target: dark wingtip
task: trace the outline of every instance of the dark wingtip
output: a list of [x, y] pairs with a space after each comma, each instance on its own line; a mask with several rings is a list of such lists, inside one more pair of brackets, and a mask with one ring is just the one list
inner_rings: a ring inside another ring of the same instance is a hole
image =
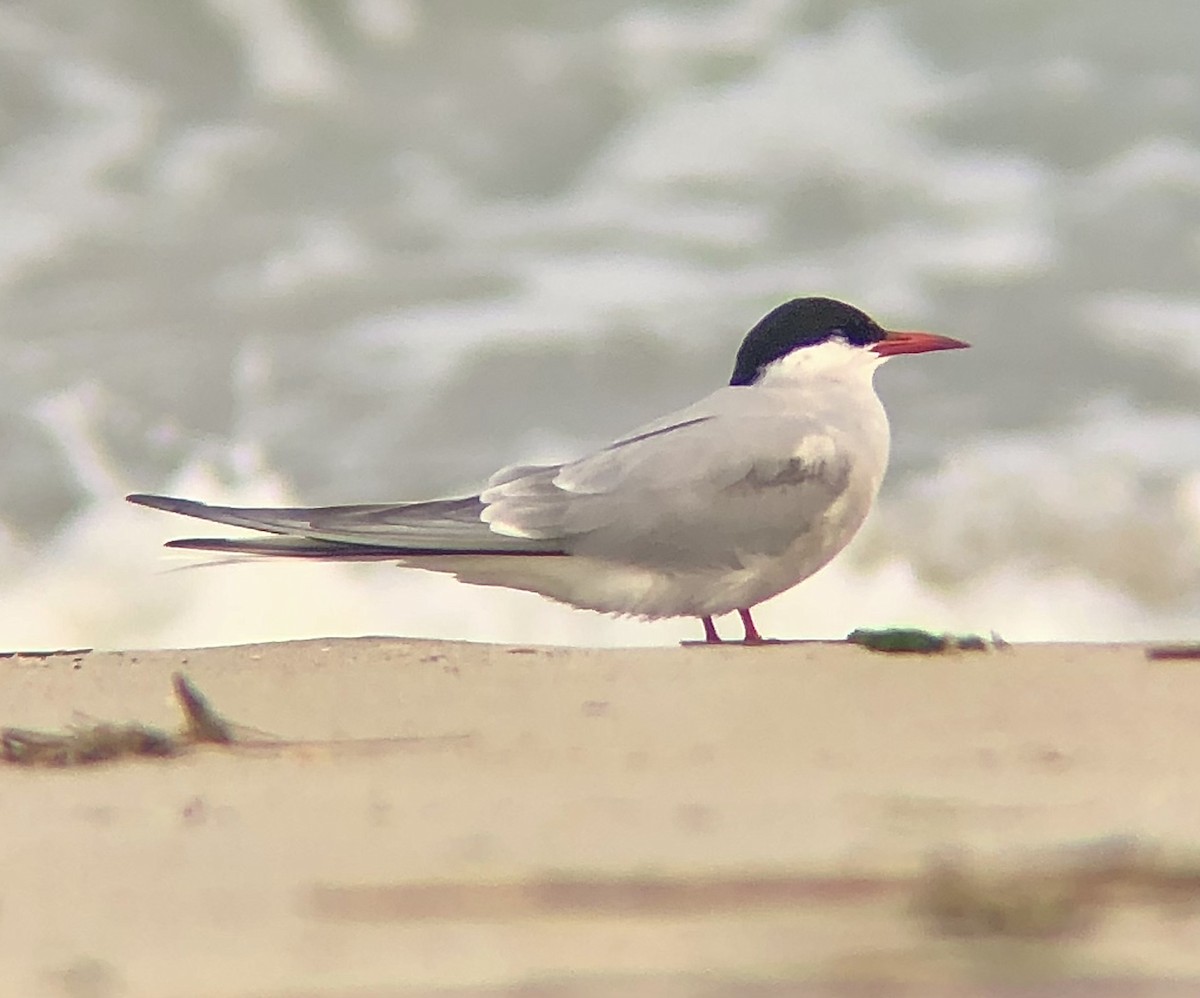
[[125, 497], [127, 501], [133, 504], [169, 512], [186, 514], [204, 505], [195, 501], [175, 497], [145, 494], [130, 494]]
[[164, 504], [175, 501], [168, 497], [146, 494], [130, 494], [125, 497], [126, 501], [138, 505], [156, 508], [163, 508]]
[[231, 539], [213, 538], [182, 538], [165, 541], [163, 547], [178, 549], [223, 551], [232, 549], [236, 550], [235, 544], [239, 543]]
[[234, 554], [322, 560], [392, 560], [410, 553], [402, 549], [326, 541], [318, 539], [273, 537], [265, 538], [248, 537], [244, 538], [181, 538], [168, 541], [164, 546], [168, 548]]

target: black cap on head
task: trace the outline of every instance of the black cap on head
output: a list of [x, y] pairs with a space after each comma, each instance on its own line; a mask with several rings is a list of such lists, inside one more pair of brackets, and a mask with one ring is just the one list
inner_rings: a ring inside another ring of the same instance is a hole
[[849, 305], [829, 298], [808, 297], [794, 299], [779, 306], [763, 317], [746, 336], [739, 350], [730, 384], [737, 386], [751, 385], [758, 381], [766, 366], [799, 348], [838, 338], [855, 345], [866, 346], [881, 341], [887, 333], [865, 313]]

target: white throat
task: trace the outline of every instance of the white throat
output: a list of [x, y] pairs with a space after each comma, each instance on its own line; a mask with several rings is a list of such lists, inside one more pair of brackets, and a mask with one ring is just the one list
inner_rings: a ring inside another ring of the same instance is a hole
[[799, 348], [771, 363], [764, 370], [759, 384], [782, 384], [788, 382], [820, 380], [860, 381], [870, 383], [875, 369], [888, 358], [880, 355], [867, 348], [836, 339]]

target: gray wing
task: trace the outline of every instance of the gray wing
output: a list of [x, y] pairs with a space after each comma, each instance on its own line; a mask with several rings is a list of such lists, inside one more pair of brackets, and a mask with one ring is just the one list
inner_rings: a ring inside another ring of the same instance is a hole
[[136, 504], [275, 535], [248, 539], [191, 538], [168, 542], [173, 547], [335, 559], [458, 554], [580, 554], [637, 564], [647, 560], [657, 569], [740, 566], [749, 556], [779, 553], [818, 521], [845, 490], [851, 463], [819, 420], [782, 420], [777, 412], [763, 411], [747, 393], [725, 388], [696, 405], [647, 426], [575, 462], [550, 466], [519, 466], [496, 473], [479, 496], [427, 502], [296, 508], [244, 508], [216, 506], [170, 496], [132, 495], [127, 498]]
[[536, 554], [563, 553], [559, 544], [496, 532], [480, 519], [484, 507], [478, 497], [411, 503], [298, 508], [247, 508], [215, 506], [180, 498], [139, 494], [126, 497], [129, 501], [140, 505], [229, 525], [265, 532], [275, 537], [237, 539], [189, 538], [168, 542], [171, 547], [322, 558], [382, 558], [410, 555], [456, 553]]
[[699, 404], [642, 429], [582, 459], [557, 467], [511, 469], [495, 475], [480, 497], [485, 507], [480, 517], [496, 531], [559, 543], [569, 552], [636, 563], [646, 560], [658, 568], [739, 567], [750, 556], [780, 554], [802, 533], [814, 526], [846, 490], [851, 470], [850, 457], [819, 420], [781, 419], [735, 389], [725, 389]]

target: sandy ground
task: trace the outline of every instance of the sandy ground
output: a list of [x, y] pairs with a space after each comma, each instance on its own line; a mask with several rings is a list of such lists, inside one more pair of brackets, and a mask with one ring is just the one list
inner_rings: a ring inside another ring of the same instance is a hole
[[0, 995], [184, 998], [453, 995], [1200, 995], [1200, 662], [1151, 662], [1139, 646], [1044, 645], [938, 656], [889, 656], [839, 644], [637, 650], [529, 648], [364, 638], [202, 650], [6, 656], [0, 660], [0, 725], [53, 729], [94, 718], [178, 727], [170, 675], [181, 669], [242, 732], [246, 744], [195, 748], [180, 756], [56, 770], [0, 764]]

